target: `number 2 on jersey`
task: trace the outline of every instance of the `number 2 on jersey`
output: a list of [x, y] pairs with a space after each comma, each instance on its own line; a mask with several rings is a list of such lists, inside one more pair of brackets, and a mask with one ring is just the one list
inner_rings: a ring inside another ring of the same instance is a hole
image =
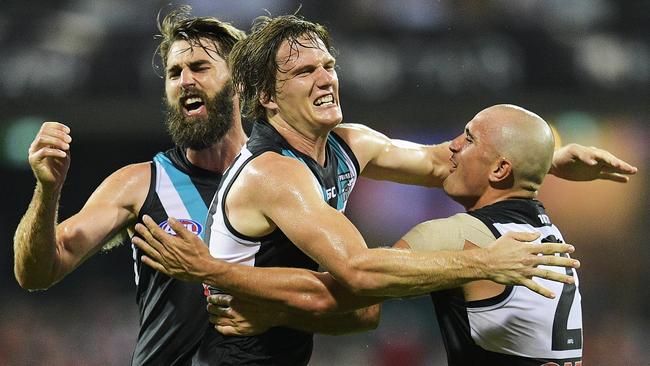
[[[568, 329], [568, 323], [569, 315], [576, 293], [576, 288], [575, 284], [564, 284], [562, 290], [555, 313], [554, 318], [552, 336], [552, 350], [556, 351], [560, 351], [578, 349], [582, 347], [582, 328], [572, 329]], [[541, 240], [544, 243], [561, 243], [561, 241], [553, 235], [550, 235]], [[572, 268], [566, 268], [566, 274], [572, 276], [574, 273]], [[567, 253], [561, 255], [568, 257]]]

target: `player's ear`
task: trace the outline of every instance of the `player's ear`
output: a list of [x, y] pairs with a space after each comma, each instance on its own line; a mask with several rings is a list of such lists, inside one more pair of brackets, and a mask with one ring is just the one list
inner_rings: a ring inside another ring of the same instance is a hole
[[512, 178], [513, 173], [513, 169], [512, 164], [509, 159], [504, 157], [500, 157], [494, 164], [490, 172], [490, 178], [489, 176], [490, 181], [494, 183], [510, 181], [513, 177]]
[[263, 91], [260, 95], [259, 100], [260, 104], [267, 109], [272, 110], [276, 110], [278, 109], [278, 105], [274, 102], [274, 97]]

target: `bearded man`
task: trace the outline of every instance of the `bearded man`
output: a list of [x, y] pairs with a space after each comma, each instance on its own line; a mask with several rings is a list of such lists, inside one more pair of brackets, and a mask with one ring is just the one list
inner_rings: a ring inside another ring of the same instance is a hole
[[[159, 26], [162, 39], [157, 50], [164, 66], [166, 125], [176, 147], [156, 155], [152, 161], [125, 166], [106, 178], [90, 197], [79, 212], [57, 225], [58, 201], [70, 162], [71, 129], [59, 122], [44, 122], [29, 149], [29, 162], [37, 181], [32, 201], [17, 229], [14, 240], [15, 274], [20, 286], [30, 290], [46, 289], [59, 281], [103, 247], [115, 245], [128, 240], [126, 234], [133, 235], [133, 227], [145, 214], [152, 217], [163, 227], [168, 216], [178, 217], [199, 236], [204, 229], [208, 206], [218, 187], [222, 174], [239, 152], [247, 137], [242, 128], [238, 96], [234, 90], [226, 60], [234, 44], [245, 36], [244, 32], [212, 17], [192, 17], [186, 6], [170, 13]], [[206, 329], [210, 328], [201, 285], [179, 281], [141, 264], [139, 250], [134, 247], [136, 294], [140, 317], [140, 329], [132, 360], [132, 365], [189, 365]]]

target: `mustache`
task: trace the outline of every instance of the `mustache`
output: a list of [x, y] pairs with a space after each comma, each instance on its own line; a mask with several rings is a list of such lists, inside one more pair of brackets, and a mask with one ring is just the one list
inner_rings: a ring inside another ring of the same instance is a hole
[[208, 101], [209, 99], [206, 93], [194, 87], [190, 87], [192, 88], [182, 89], [178, 97], [178, 104], [182, 107], [184, 101], [190, 97], [200, 97], [204, 102], [204, 103]]

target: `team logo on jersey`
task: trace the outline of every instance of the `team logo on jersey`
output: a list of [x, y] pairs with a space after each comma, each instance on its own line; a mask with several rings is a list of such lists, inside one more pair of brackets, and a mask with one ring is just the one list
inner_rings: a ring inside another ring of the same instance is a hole
[[[175, 219], [180, 223], [188, 230], [196, 235], [200, 235], [203, 231], [203, 226], [199, 223], [193, 220], [189, 219]], [[169, 234], [176, 236], [176, 234], [173, 229], [169, 226], [167, 219], [159, 224], [162, 229]]]

